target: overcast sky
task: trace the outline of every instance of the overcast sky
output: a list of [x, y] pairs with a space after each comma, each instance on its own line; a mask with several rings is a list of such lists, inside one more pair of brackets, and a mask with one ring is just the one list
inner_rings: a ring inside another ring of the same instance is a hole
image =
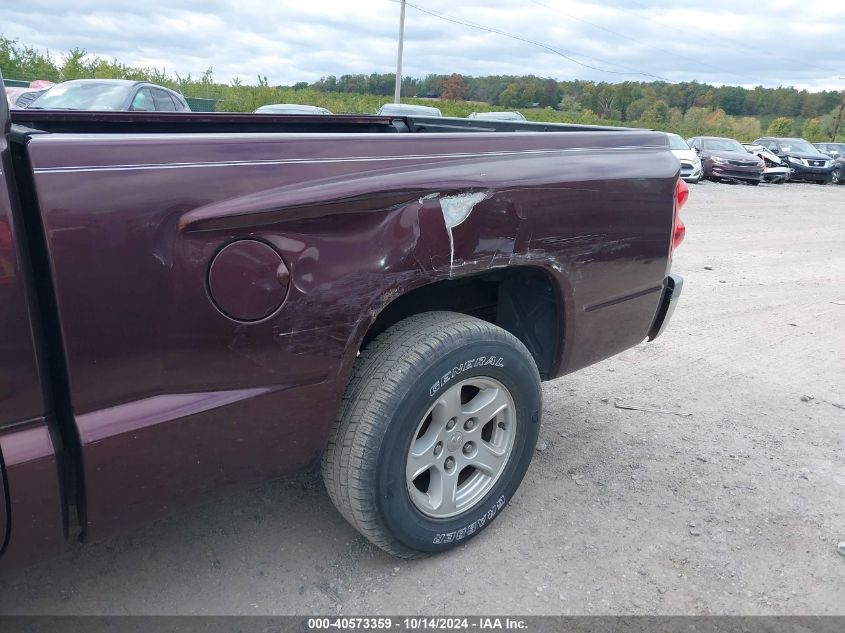
[[[532, 74], [559, 79], [699, 81], [718, 84], [775, 86], [788, 85], [811, 89], [845, 89], [845, 22], [845, 2], [813, 0], [713, 0], [686, 2], [669, 0], [411, 0], [415, 6], [444, 16], [438, 17], [407, 6], [404, 74], [420, 77], [430, 73], [497, 74]], [[290, 84], [330, 75], [395, 71], [399, 3], [389, 0], [26, 0], [1, 2], [0, 33], [58, 55], [74, 47], [132, 65], [164, 67], [166, 71], [197, 75], [210, 66], [219, 82], [236, 77], [253, 84], [257, 74], [266, 75], [272, 84]], [[468, 22], [536, 42], [548, 48], [446, 20]]]

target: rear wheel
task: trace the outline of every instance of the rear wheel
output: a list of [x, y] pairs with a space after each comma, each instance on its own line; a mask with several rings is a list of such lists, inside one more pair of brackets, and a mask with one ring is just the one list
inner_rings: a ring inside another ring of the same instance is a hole
[[352, 375], [323, 460], [323, 476], [331, 499], [350, 524], [376, 545], [395, 556], [414, 558], [450, 549], [477, 535], [498, 516], [517, 489], [531, 461], [539, 431], [541, 408], [540, 378], [532, 356], [513, 335], [489, 323], [457, 313], [431, 312], [405, 319], [381, 334], [361, 353]]

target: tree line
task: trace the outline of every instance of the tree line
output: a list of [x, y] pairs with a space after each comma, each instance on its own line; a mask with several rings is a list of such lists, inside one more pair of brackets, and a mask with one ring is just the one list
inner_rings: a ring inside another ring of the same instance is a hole
[[[766, 132], [781, 135], [801, 135], [813, 141], [830, 140], [844, 98], [836, 91], [811, 92], [790, 87], [767, 88], [761, 87], [715, 86], [697, 82], [627, 82], [612, 83], [583, 80], [558, 81], [552, 78], [505, 75], [474, 77], [454, 73], [450, 75], [431, 74], [423, 78], [404, 77], [402, 83], [403, 101], [424, 103], [435, 97], [445, 115], [465, 116], [471, 112], [496, 109], [521, 110], [530, 120], [651, 127], [690, 136], [699, 134], [722, 135], [747, 140]], [[211, 68], [198, 77], [167, 72], [163, 69], [131, 67], [116, 60], [106, 60], [78, 48], [58, 57], [0, 35], [0, 68], [7, 79], [44, 79], [59, 81], [80, 78], [121, 78], [150, 81], [181, 91], [185, 96], [218, 100], [219, 110], [250, 111], [265, 103], [290, 101], [320, 105], [336, 112], [373, 112], [393, 95], [395, 75], [391, 73], [328, 75], [314, 82], [301, 82], [288, 86], [273, 86], [260, 74], [254, 84], [235, 77], [226, 83], [217, 81]]]
[[[596, 82], [584, 80], [561, 81], [533, 76], [500, 75], [480, 77], [432, 74], [422, 79], [404, 78], [402, 92], [404, 96], [443, 96], [445, 92], [451, 92], [453, 97], [508, 107], [551, 107], [555, 109], [586, 108], [606, 118], [622, 120], [636, 120], [655, 103], [661, 102], [670, 108], [679, 108], [683, 114], [692, 107], [719, 109], [732, 116], [779, 116], [813, 118], [827, 114], [841, 103], [841, 93], [837, 91], [811, 92], [790, 87], [766, 88], [760, 86], [750, 89], [737, 86], [714, 86], [693, 81], [676, 83], [627, 81], [618, 83]], [[373, 73], [324, 77], [311, 84], [301, 84], [321, 91], [367, 93], [388, 96], [393, 94], [395, 73]]]

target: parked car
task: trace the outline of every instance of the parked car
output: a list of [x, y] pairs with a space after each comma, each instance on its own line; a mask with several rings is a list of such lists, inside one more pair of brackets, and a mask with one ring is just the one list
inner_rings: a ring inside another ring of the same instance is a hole
[[50, 87], [56, 84], [52, 81], [42, 80], [31, 81], [29, 87], [6, 87], [6, 95], [10, 108], [14, 109], [27, 107], [34, 99], [44, 92]]
[[[680, 211], [689, 193], [662, 132], [528, 123], [516, 133], [510, 123], [449, 119], [448, 133], [426, 134], [429, 118], [354, 117], [345, 122], [248, 120], [235, 114], [184, 115], [174, 122], [156, 112], [83, 112], [28, 109], [9, 112], [0, 86], [0, 214], [2, 258], [11, 263], [0, 284], [0, 553], [4, 567], [56, 552], [69, 540], [94, 541], [235, 483], [284, 475], [320, 460], [329, 496], [346, 520], [379, 547], [399, 557], [418, 557], [460, 546], [490, 526], [514, 496], [535, 452], [542, 416], [541, 383], [590, 365], [662, 334], [677, 303], [683, 280], [671, 272], [673, 254], [685, 235]], [[624, 152], [626, 169], [607, 169]]]
[[845, 183], [845, 143], [818, 143], [814, 145], [820, 151], [828, 155], [833, 159], [834, 167], [831, 172], [830, 179], [831, 183], [840, 185]]
[[835, 158], [842, 156], [845, 156], [845, 143], [828, 142], [826, 143], [815, 143], [814, 146], [821, 152]]
[[325, 108], [310, 105], [292, 104], [271, 104], [262, 106], [255, 110], [255, 113], [263, 114], [298, 115], [330, 115], [333, 113]]
[[522, 121], [527, 121], [523, 114], [515, 111], [511, 112], [504, 111], [502, 112], [474, 112], [469, 115], [468, 118], [473, 119], [506, 121], [513, 121], [517, 122]]
[[830, 176], [830, 182], [833, 184], [840, 185], [845, 184], [845, 156], [841, 155], [833, 159], [834, 162], [833, 169]]
[[763, 146], [785, 161], [792, 169], [791, 180], [806, 181], [824, 185], [831, 179], [831, 174], [834, 169], [834, 162], [830, 156], [822, 153], [806, 140], [798, 138], [762, 137], [755, 140], [754, 144]]
[[145, 82], [116, 79], [82, 79], [67, 81], [54, 85], [30, 103], [26, 109], [93, 110], [100, 111], [139, 111], [182, 112], [191, 111], [183, 96], [168, 88]]
[[389, 103], [381, 106], [377, 113], [380, 116], [407, 116], [430, 117], [443, 117], [442, 112], [436, 107], [418, 105]]
[[764, 163], [762, 159], [751, 155], [738, 141], [729, 138], [705, 136], [689, 138], [686, 142], [696, 151], [700, 158], [703, 166], [703, 177], [710, 180], [719, 181], [744, 182], [751, 185], [758, 185], [762, 180], [764, 169]]
[[684, 139], [677, 134], [667, 133], [670, 149], [675, 156], [680, 160], [681, 166], [681, 170], [680, 175], [686, 182], [697, 183], [703, 178], [703, 167], [700, 159], [697, 153], [691, 149]]
[[29, 103], [42, 93], [46, 91], [46, 88], [42, 89], [34, 89], [27, 87], [6, 87], [6, 97], [10, 108], [15, 109], [26, 107]]
[[792, 170], [788, 165], [777, 156], [761, 145], [749, 144], [744, 143], [743, 146], [747, 151], [761, 159], [764, 163], [763, 182], [767, 182], [777, 184], [782, 184], [789, 180], [791, 176]]

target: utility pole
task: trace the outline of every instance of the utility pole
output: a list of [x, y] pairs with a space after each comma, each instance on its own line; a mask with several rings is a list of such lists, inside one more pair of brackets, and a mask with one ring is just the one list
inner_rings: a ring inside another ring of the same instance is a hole
[[[836, 142], [837, 137], [843, 117], [843, 113], [845, 110], [845, 90], [843, 90], [843, 98], [840, 106], [838, 112], [837, 116], [835, 120], [833, 134], [830, 142]], [[839, 77], [840, 80], [845, 80], [845, 76], [841, 76], [843, 77]]]
[[404, 27], [406, 4], [406, 0], [401, 0], [400, 24], [399, 33], [397, 63], [396, 79], [395, 84], [394, 103], [398, 104], [401, 100], [402, 68], [403, 45], [404, 35]]

